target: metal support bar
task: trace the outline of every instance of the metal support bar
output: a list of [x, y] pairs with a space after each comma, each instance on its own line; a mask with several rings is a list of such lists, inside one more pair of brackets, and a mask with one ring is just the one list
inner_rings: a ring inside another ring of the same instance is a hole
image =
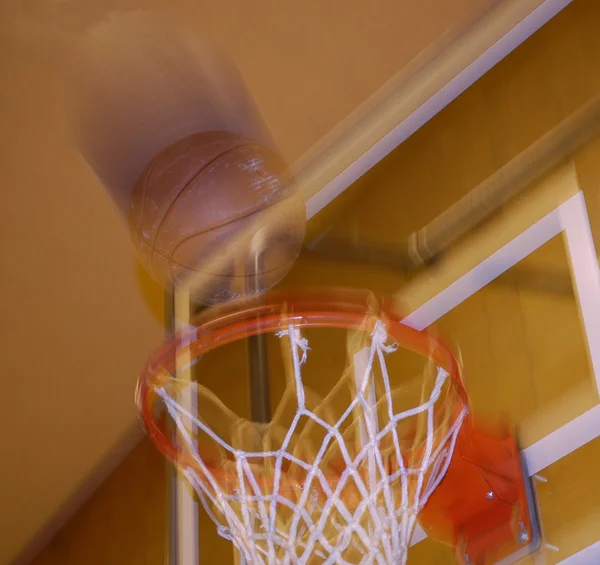
[[407, 240], [400, 242], [391, 250], [372, 249], [359, 242], [352, 246], [352, 252], [348, 253], [348, 245], [327, 237], [323, 238], [323, 243], [314, 242], [306, 244], [309, 251], [315, 250], [342, 258], [385, 264], [408, 272], [434, 261], [446, 252], [459, 238], [485, 221], [563, 160], [568, 158], [600, 133], [600, 96], [595, 96], [534, 142], [425, 226], [411, 234]]
[[475, 227], [513, 198], [529, 185], [571, 155], [600, 132], [600, 96], [595, 96], [528, 147], [496, 172], [422, 229], [414, 233], [409, 243], [409, 250], [416, 265], [427, 261], [441, 253], [458, 238]]
[[249, 358], [250, 396], [251, 408], [251, 418], [253, 422], [267, 423], [271, 420], [270, 405], [270, 398], [268, 368], [268, 353], [267, 349], [266, 336], [261, 334], [249, 338], [248, 348]]
[[[248, 350], [251, 418], [253, 422], [267, 423], [271, 420], [268, 365], [268, 355], [266, 334], [259, 334], [248, 338]], [[260, 274], [262, 270], [262, 251], [257, 249], [254, 255], [250, 260], [252, 267], [250, 271], [255, 273], [255, 277], [249, 277], [247, 284], [248, 295], [256, 295], [260, 289]]]
[[[169, 460], [167, 470], [167, 485], [168, 521], [169, 525], [166, 562], [169, 565], [187, 565], [199, 563], [199, 535], [198, 506], [195, 497], [173, 464]], [[166, 293], [165, 300], [165, 326], [168, 334], [180, 330], [182, 326], [189, 324], [192, 312], [192, 305], [189, 299], [189, 294], [184, 291]], [[189, 408], [194, 411], [194, 398], [187, 396], [182, 399], [185, 405], [189, 404]], [[181, 376], [177, 368], [179, 378], [191, 378], [189, 371], [185, 370]]]
[[[177, 565], [179, 552], [177, 532], [179, 523], [178, 514], [177, 493], [179, 488], [177, 471], [171, 461], [165, 458], [165, 470], [167, 495], [166, 499], [167, 505], [167, 531], [165, 553], [166, 551], [165, 562], [168, 565]], [[174, 297], [172, 292], [167, 291], [164, 295], [164, 317], [165, 333], [169, 336], [175, 329]]]

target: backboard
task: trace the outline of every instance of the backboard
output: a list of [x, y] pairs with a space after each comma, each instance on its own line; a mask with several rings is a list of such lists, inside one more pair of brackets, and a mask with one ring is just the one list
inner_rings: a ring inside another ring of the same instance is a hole
[[[532, 486], [539, 515], [542, 538], [542, 550], [526, 558], [525, 563], [589, 564], [600, 560], [600, 541], [596, 527], [600, 497], [595, 482], [597, 464], [600, 459], [600, 301], [600, 274], [584, 195], [579, 186], [573, 164], [567, 164], [538, 182], [523, 198], [507, 207], [503, 213], [468, 235], [443, 258], [408, 281], [399, 283], [395, 297], [409, 313], [404, 322], [420, 330], [433, 326], [459, 351], [474, 411], [491, 417], [504, 418], [514, 425]], [[224, 559], [236, 560], [230, 547], [216, 538], [210, 521], [205, 521], [188, 490], [176, 480], [173, 495], [175, 550], [172, 563], [205, 562], [224, 551]], [[360, 265], [344, 265], [333, 273], [322, 264], [301, 260], [298, 269], [289, 276], [299, 281], [317, 277], [324, 281], [341, 277], [346, 283], [363, 283]], [[455, 563], [450, 550], [428, 539], [421, 529], [413, 537], [408, 563]], [[180, 294], [175, 300], [175, 321], [180, 327], [189, 321], [189, 302]]]

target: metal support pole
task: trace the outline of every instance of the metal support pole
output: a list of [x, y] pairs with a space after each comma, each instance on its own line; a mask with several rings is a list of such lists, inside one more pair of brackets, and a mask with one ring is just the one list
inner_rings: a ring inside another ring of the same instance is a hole
[[251, 418], [253, 422], [268, 423], [271, 417], [270, 406], [270, 397], [268, 371], [268, 358], [266, 336], [264, 335], [251, 336], [248, 343], [249, 351], [250, 398], [251, 406]]
[[[176, 502], [177, 498], [178, 478], [176, 469], [170, 460], [165, 459], [166, 496], [167, 531], [165, 553], [165, 565], [177, 565], [178, 561], [178, 548], [177, 537], [178, 517], [177, 506]], [[175, 330], [174, 309], [174, 297], [172, 292], [168, 291], [164, 293], [164, 318], [165, 332], [167, 337]]]
[[[249, 337], [248, 344], [249, 366], [251, 420], [255, 422], [267, 423], [271, 420], [268, 366], [268, 356], [266, 335], [261, 334]], [[260, 288], [260, 274], [262, 270], [262, 250], [257, 250], [250, 259], [252, 268], [248, 270], [255, 273], [255, 277], [250, 277], [247, 282], [249, 294], [257, 294]]]
[[[192, 492], [171, 462], [168, 462], [167, 473], [168, 532], [167, 551], [166, 561], [167, 565], [199, 565], [199, 538], [198, 505]], [[188, 293], [184, 291], [177, 291], [165, 295], [165, 321], [166, 329], [169, 334], [182, 328], [189, 324], [191, 316], [191, 306]], [[195, 399], [188, 394], [180, 400], [194, 412]], [[180, 372], [177, 368], [178, 378], [192, 378], [188, 369]]]

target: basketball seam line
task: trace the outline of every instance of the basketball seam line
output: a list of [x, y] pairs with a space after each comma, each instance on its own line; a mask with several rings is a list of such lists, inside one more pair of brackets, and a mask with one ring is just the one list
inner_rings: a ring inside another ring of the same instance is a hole
[[251, 209], [249, 212], [242, 215], [238, 215], [233, 217], [228, 220], [210, 227], [209, 229], [202, 230], [191, 234], [182, 239], [175, 247], [171, 253], [171, 257], [176, 253], [178, 249], [188, 241], [193, 238], [227, 226], [238, 221], [239, 220], [245, 218], [249, 219], [261, 212], [269, 210], [274, 206], [285, 200], [285, 196], [271, 201], [268, 206], [259, 208]]
[[[235, 146], [220, 154], [204, 164], [192, 177], [192, 178], [188, 180], [170, 204], [160, 222], [153, 240], [151, 247], [154, 249], [164, 225], [182, 196], [189, 188], [190, 184], [202, 175], [210, 165], [214, 163], [224, 156], [239, 148], [249, 145], [248, 143]], [[151, 258], [151, 266], [153, 266], [153, 261]]]

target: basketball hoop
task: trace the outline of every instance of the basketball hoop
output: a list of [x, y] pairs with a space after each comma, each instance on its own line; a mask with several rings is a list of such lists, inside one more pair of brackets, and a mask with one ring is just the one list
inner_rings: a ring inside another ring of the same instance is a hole
[[[405, 326], [394, 309], [365, 292], [335, 291], [271, 294], [260, 301], [232, 304], [206, 311], [187, 332], [172, 339], [152, 357], [139, 378], [136, 399], [147, 432], [160, 451], [179, 467], [223, 537], [231, 541], [248, 564], [311, 563], [362, 564], [405, 564], [412, 535], [422, 512], [429, 517], [428, 533], [462, 549], [463, 562], [485, 563], [467, 560], [466, 520], [449, 530], [440, 516], [450, 495], [436, 501], [434, 494], [451, 468], [460, 467], [461, 476], [470, 476], [457, 446], [471, 449], [471, 438], [476, 436], [468, 408], [468, 398], [460, 376], [459, 365], [448, 349], [432, 336]], [[288, 363], [287, 390], [269, 425], [250, 422], [235, 415], [200, 382], [178, 379], [178, 375], [211, 350], [259, 333], [279, 336]], [[303, 380], [303, 368], [312, 351], [304, 333], [311, 328], [336, 328], [351, 331], [348, 349], [353, 366], [344, 371], [331, 394], [317, 400]], [[388, 360], [403, 348], [427, 360], [420, 392], [421, 403], [399, 409], [402, 387], [388, 369]], [[517, 472], [516, 491], [502, 491], [518, 523], [530, 526], [521, 475]], [[508, 470], [505, 454], [495, 475], [498, 485]], [[489, 463], [495, 445], [488, 443], [482, 447]], [[285, 421], [286, 405], [294, 397], [293, 415]], [[198, 410], [192, 411], [185, 399], [193, 398]]]

